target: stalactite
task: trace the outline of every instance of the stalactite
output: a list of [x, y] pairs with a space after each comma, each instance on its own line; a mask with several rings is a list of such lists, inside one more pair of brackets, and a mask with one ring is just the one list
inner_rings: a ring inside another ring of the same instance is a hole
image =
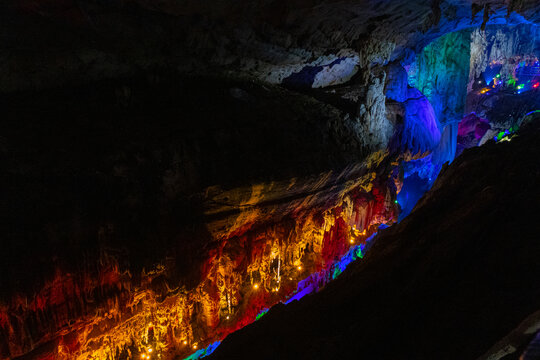
[[[179, 284], [169, 284], [168, 275], [170, 270], [163, 264], [142, 271], [137, 282], [130, 272], [123, 271], [116, 258], [105, 251], [100, 254], [95, 272], [89, 263], [84, 265], [82, 274], [69, 274], [58, 271], [53, 279], [32, 299], [20, 299], [12, 304], [0, 306], [0, 360], [22, 355], [33, 347], [45, 357], [52, 351], [59, 360], [117, 359], [126, 348], [136, 357], [150, 346], [165, 359], [176, 355], [186, 356], [193, 352], [196, 344], [200, 349], [255, 320], [260, 311], [286, 299], [297, 291], [298, 284], [311, 274], [323, 271], [325, 275], [318, 275], [308, 282], [314, 289], [324, 285], [330, 277], [333, 264], [350, 250], [352, 237], [358, 242], [372, 231], [375, 224], [395, 221], [396, 217], [394, 178], [370, 172], [350, 182], [338, 196], [325, 198], [319, 205], [288, 212], [283, 221], [249, 228], [241, 232], [234, 231], [208, 247], [208, 257], [200, 264], [200, 282], [191, 289]], [[383, 157], [372, 164], [381, 164]]]

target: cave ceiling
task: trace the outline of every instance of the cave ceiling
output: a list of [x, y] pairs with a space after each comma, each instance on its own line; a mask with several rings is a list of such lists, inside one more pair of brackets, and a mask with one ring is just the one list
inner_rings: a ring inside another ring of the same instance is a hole
[[[380, 1], [241, 1], [232, 3], [225, 1], [89, 1], [85, 0], [39, 1], [24, 0], [2, 2], [2, 37], [7, 51], [2, 62], [3, 78], [0, 84], [4, 90], [42, 87], [80, 79], [81, 70], [89, 78], [112, 77], [133, 72], [140, 68], [167, 67], [188, 72], [229, 72], [280, 84], [285, 78], [307, 66], [327, 65], [339, 59], [345, 59], [361, 70], [396, 59], [405, 60], [436, 38], [446, 33], [466, 28], [491, 24], [514, 24], [526, 21], [537, 22], [540, 17], [535, 1]], [[333, 79], [319, 86], [338, 83], [344, 79]], [[34, 75], [30, 80], [27, 74], [31, 71]]]

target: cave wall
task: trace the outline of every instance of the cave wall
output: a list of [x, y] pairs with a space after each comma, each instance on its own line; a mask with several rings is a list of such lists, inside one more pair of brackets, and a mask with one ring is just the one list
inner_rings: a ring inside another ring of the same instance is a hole
[[443, 127], [450, 123], [458, 121], [463, 117], [469, 70], [470, 48], [470, 31], [460, 31], [448, 34], [436, 40], [427, 46], [418, 56], [415, 63], [416, 75], [411, 85], [417, 88], [428, 98], [434, 109], [437, 118]]
[[435, 152], [434, 157], [441, 162], [452, 160], [455, 156], [457, 132], [457, 125], [463, 116], [465, 108], [466, 92], [469, 71], [470, 49], [470, 31], [460, 31], [448, 34], [436, 40], [427, 46], [418, 56], [411, 72], [412, 80], [412, 85], [419, 89], [429, 100], [433, 107], [440, 126], [442, 137], [439, 147]]
[[497, 63], [502, 65], [500, 72], [503, 82], [512, 78], [516, 65], [523, 61], [531, 60], [540, 55], [540, 30], [537, 25], [529, 24], [522, 24], [511, 27], [505, 26], [493, 26], [487, 27], [485, 31], [475, 30], [471, 33], [471, 61], [468, 90], [472, 91], [474, 82], [478, 80], [486, 69], [490, 64]]
[[[396, 198], [403, 176], [396, 169], [401, 152], [408, 158], [422, 156], [441, 142], [440, 160], [452, 158], [456, 139], [451, 126], [460, 112], [461, 77], [469, 72], [461, 61], [468, 49], [463, 33], [455, 32], [437, 40], [443, 34], [471, 27], [506, 22], [539, 21], [535, 1], [486, 1], [474, 5], [468, 1], [335, 3], [331, 2], [239, 2], [232, 6], [223, 2], [65, 1], [7, 1], [0, 5], [2, 52], [0, 63], [0, 101], [5, 110], [0, 147], [2, 158], [6, 160], [6, 177], [2, 177], [5, 227], [5, 249], [0, 269], [10, 277], [1, 277], [0, 350], [1, 359], [101, 358], [124, 359], [151, 346], [164, 357], [185, 356], [254, 320], [263, 309], [293, 294], [301, 278], [317, 271], [324, 283], [336, 269], [332, 266], [356, 244], [364, 241], [379, 224], [396, 221]], [[407, 88], [402, 65], [408, 66], [419, 52], [417, 90]], [[398, 146], [387, 151], [397, 132]], [[276, 85], [307, 92], [303, 95]]]
[[[500, 132], [513, 128], [517, 128], [525, 115], [540, 108], [539, 98], [536, 90], [532, 87], [535, 77], [531, 76], [520, 79], [519, 69], [526, 67], [533, 69], [540, 55], [540, 44], [538, 39], [540, 32], [537, 25], [529, 24], [523, 24], [516, 26], [488, 27], [485, 32], [472, 32], [471, 70], [469, 78], [467, 105], [467, 112], [472, 113], [489, 121], [490, 128], [479, 142], [484, 143]], [[498, 76], [496, 87], [493, 82], [493, 76]], [[487, 87], [489, 91], [484, 94], [480, 93]], [[519, 90], [520, 85], [525, 88]]]
[[[383, 178], [371, 171], [342, 186], [335, 186], [325, 195], [318, 192], [286, 204], [294, 213], [287, 216], [281, 214], [279, 223], [242, 228], [220, 233], [220, 241], [203, 243], [200, 239], [192, 239], [188, 256], [197, 258], [184, 265], [185, 256], [169, 254], [160, 262], [137, 273], [126, 262], [130, 255], [109, 246], [100, 246], [98, 258], [73, 254], [79, 261], [80, 269], [69, 271], [57, 264], [53, 277], [41, 276], [44, 283], [34, 294], [18, 294], [2, 304], [0, 329], [1, 359], [8, 359], [29, 353], [30, 358], [81, 359], [95, 358], [126, 359], [125, 351], [137, 357], [149, 347], [166, 358], [176, 355], [186, 356], [198, 348], [225, 337], [229, 333], [254, 321], [259, 312], [293, 294], [298, 282], [311, 273], [322, 272], [322, 285], [332, 277], [334, 262], [347, 252], [351, 244], [364, 241], [380, 223], [392, 223], [396, 217], [394, 180], [386, 175], [387, 160], [382, 157], [373, 163]], [[251, 207], [242, 211], [237, 218], [262, 220], [260, 212], [278, 210], [254, 202]], [[158, 243], [151, 241], [142, 250], [149, 257]], [[195, 240], [201, 248], [197, 253], [193, 248]], [[123, 251], [134, 252], [133, 247]], [[152, 338], [147, 335], [151, 330]]]
[[[538, 233], [538, 226], [522, 215], [524, 210], [534, 218], [540, 215], [536, 205], [540, 199], [537, 188], [540, 123], [536, 122], [523, 129], [509, 142], [487, 144], [467, 151], [444, 169], [433, 187], [422, 199], [410, 216], [388, 229], [379, 232], [370, 250], [362, 260], [354, 263], [337, 279], [320, 292], [285, 306], [277, 306], [258, 322], [228, 337], [209, 359], [231, 359], [274, 358], [291, 359], [306, 358], [315, 359], [364, 357], [371, 359], [518, 359], [537, 332], [540, 287], [536, 279], [540, 270]], [[509, 337], [486, 353], [501, 338], [510, 333]]]
[[105, 81], [82, 88], [44, 92], [30, 97], [23, 93], [10, 96], [2, 128], [2, 155], [6, 162], [2, 215], [5, 222], [1, 271], [11, 276], [1, 277], [0, 358], [67, 359], [95, 357], [121, 359], [150, 345], [165, 357], [184, 356], [254, 320], [259, 312], [295, 292], [297, 283], [312, 272], [332, 273], [334, 261], [368, 236], [381, 223], [392, 223], [396, 217], [395, 193], [400, 178], [393, 175], [397, 155], [382, 151], [373, 153], [351, 129], [347, 119], [338, 109], [302, 95], [268, 85], [211, 78], [181, 78], [155, 74], [137, 79], [127, 79], [121, 84]]

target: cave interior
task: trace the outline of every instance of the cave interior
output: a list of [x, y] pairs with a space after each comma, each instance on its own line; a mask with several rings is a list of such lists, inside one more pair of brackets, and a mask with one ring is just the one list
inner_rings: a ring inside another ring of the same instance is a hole
[[214, 0], [5, 0], [0, 6], [0, 153], [1, 163], [0, 360], [267, 359], [413, 359], [540, 360], [540, 74], [540, 4], [535, 0], [284, 0], [238, 1]]

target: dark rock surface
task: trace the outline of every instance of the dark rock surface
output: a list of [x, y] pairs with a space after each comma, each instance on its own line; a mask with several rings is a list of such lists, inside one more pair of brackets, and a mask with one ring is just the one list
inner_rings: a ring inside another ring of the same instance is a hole
[[540, 178], [539, 155], [540, 124], [536, 122], [524, 128], [511, 141], [498, 144], [491, 142], [482, 147], [467, 150], [442, 172], [431, 191], [426, 194], [410, 216], [397, 225], [380, 233], [367, 256], [349, 267], [337, 280], [318, 293], [286, 306], [275, 307], [261, 320], [229, 336], [210, 358], [215, 359], [326, 359], [333, 358], [404, 359], [474, 359], [478, 357], [540, 307], [540, 287], [537, 280], [540, 273], [540, 248], [538, 223], [540, 196], [538, 188]]
[[[407, 58], [408, 54], [418, 52], [433, 40], [446, 33], [485, 24], [519, 23], [526, 19], [532, 22], [540, 20], [535, 0], [490, 0], [400, 1], [392, 0], [351, 2], [287, 0], [253, 2], [248, 0], [231, 3], [223, 0], [201, 1], [165, 1], [127, 0], [120, 1], [64, 0], [35, 1], [29, 0], [5, 0], [0, 6], [2, 40], [5, 50], [0, 62], [0, 92], [49, 87], [83, 81], [117, 77], [161, 65], [175, 71], [196, 71], [200, 73], [231, 71], [235, 74], [239, 72], [273, 83], [280, 83], [291, 75], [315, 68], [325, 72], [315, 85], [340, 83], [340, 78], [351, 76], [351, 64], [356, 65], [366, 86], [370, 78], [369, 69], [374, 65], [381, 65], [390, 60]], [[332, 66], [339, 59], [347, 59], [346, 66]], [[314, 77], [308, 75], [306, 85], [311, 86]]]

